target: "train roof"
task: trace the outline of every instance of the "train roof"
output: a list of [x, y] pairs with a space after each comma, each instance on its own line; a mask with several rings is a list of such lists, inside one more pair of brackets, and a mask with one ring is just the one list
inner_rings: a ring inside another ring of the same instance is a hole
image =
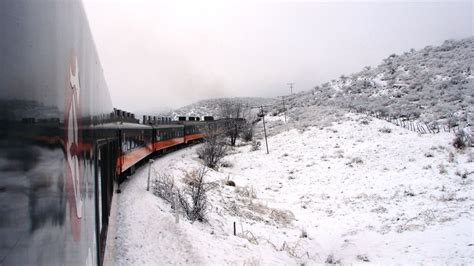
[[197, 125], [206, 124], [210, 122], [214, 122], [216, 120], [210, 121], [206, 121], [202, 120], [200, 121], [176, 121], [180, 124], [185, 125]]
[[182, 128], [185, 126], [181, 124], [154, 124], [156, 125], [151, 125], [152, 127], [157, 129], [166, 128]]
[[145, 125], [136, 123], [122, 122], [114, 122], [110, 123], [100, 124], [93, 126], [96, 129], [141, 129], [151, 129], [153, 128], [149, 125]]

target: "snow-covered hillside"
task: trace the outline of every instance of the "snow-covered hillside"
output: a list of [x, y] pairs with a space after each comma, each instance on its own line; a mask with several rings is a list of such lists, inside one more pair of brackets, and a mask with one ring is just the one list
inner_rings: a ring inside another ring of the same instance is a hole
[[[353, 264], [471, 264], [474, 260], [474, 184], [474, 154], [471, 147], [464, 151], [456, 151], [451, 144], [454, 135], [447, 133], [420, 135], [377, 119], [355, 114], [346, 114], [324, 127], [307, 127], [304, 131], [292, 129], [278, 133], [269, 138], [270, 154], [266, 154], [264, 144], [261, 150], [250, 151], [250, 146], [243, 145], [233, 150], [219, 171], [211, 171], [207, 179], [219, 184], [210, 194], [211, 207], [208, 212], [208, 223], [191, 223], [181, 216], [178, 224], [170, 205], [146, 189], [148, 169], [144, 167], [123, 184], [121, 194], [117, 194], [118, 205], [117, 236], [115, 247], [115, 263], [121, 265], [199, 264], [204, 265], [283, 265], [332, 263]], [[181, 179], [183, 170], [201, 167], [201, 163], [195, 152], [196, 146], [163, 156], [155, 161], [152, 172], [174, 174], [178, 186], [185, 186]], [[226, 179], [234, 181], [236, 186], [225, 186]], [[237, 229], [237, 236], [232, 235], [234, 221]], [[284, 117], [274, 117], [275, 121]]]
[[[474, 37], [465, 39], [456, 41], [447, 41], [436, 47], [428, 46], [418, 51], [413, 50], [399, 55], [392, 54], [378, 66], [373, 68], [367, 67], [360, 72], [349, 75], [343, 75], [338, 79], [317, 86], [312, 90], [293, 95], [287, 96], [288, 115], [296, 119], [309, 106], [328, 106], [356, 110], [360, 112], [377, 112], [397, 117], [402, 116], [420, 120], [424, 122], [438, 122], [446, 124], [465, 126], [474, 122]], [[281, 113], [284, 109], [280, 105], [274, 108], [273, 112]]]
[[169, 113], [164, 114], [164, 116], [169, 116], [175, 119], [179, 116], [200, 116], [198, 117], [207, 116], [213, 116], [218, 118], [220, 114], [220, 108], [221, 104], [225, 102], [229, 102], [241, 104], [252, 107], [257, 106], [273, 104], [275, 100], [270, 98], [246, 97], [237, 97], [233, 98], [221, 98], [211, 99], [199, 101], [190, 105], [185, 106], [175, 110]]

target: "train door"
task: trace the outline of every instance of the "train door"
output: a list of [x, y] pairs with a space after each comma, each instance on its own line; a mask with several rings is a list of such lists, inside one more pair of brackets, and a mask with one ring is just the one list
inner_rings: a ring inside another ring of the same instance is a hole
[[96, 155], [96, 181], [95, 179], [96, 187], [96, 226], [99, 260], [99, 265], [102, 265], [104, 255], [110, 211], [112, 200], [114, 186], [114, 182], [116, 179], [116, 162], [118, 145], [117, 141], [102, 141], [97, 144]]

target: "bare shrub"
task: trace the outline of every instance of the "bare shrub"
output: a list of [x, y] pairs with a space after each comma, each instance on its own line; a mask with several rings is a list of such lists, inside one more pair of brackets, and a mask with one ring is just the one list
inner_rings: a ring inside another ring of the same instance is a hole
[[462, 150], [466, 148], [467, 147], [471, 146], [472, 142], [472, 140], [470, 135], [466, 130], [460, 129], [455, 135], [455, 137], [453, 141], [453, 146], [457, 149]]
[[307, 238], [308, 236], [308, 234], [305, 228], [301, 228], [301, 231], [300, 238]]
[[196, 220], [201, 222], [206, 221], [205, 216], [209, 206], [207, 195], [208, 192], [216, 187], [216, 183], [212, 182], [205, 182], [204, 179], [209, 169], [203, 167], [198, 170], [194, 170], [190, 172], [186, 173], [184, 178], [188, 186], [181, 190], [179, 188], [177, 191], [178, 199], [180, 206], [186, 215], [188, 219], [192, 221], [196, 221]]
[[457, 196], [455, 192], [447, 192], [442, 195], [442, 196], [438, 198], [439, 201], [444, 202], [453, 201], [457, 200]]
[[335, 151], [335, 158], [339, 158], [340, 159], [344, 158], [344, 151], [340, 149], [339, 149]]
[[[243, 103], [234, 102], [230, 101], [225, 101], [220, 104], [219, 108], [220, 114], [224, 119], [224, 127], [225, 135], [230, 138], [230, 145], [235, 147], [236, 141], [238, 136], [242, 134], [245, 128], [247, 130], [246, 135], [251, 138], [249, 140], [253, 137], [253, 131], [250, 131], [248, 127], [244, 127], [247, 123], [245, 119], [248, 115], [246, 114], [250, 113], [250, 108], [245, 107]], [[252, 130], [251, 125], [250, 123], [250, 130]]]
[[453, 152], [449, 152], [448, 158], [448, 162], [451, 163], [453, 163], [455, 160], [455, 156]]
[[474, 171], [468, 172], [466, 169], [465, 171], [462, 175], [461, 177], [464, 179], [466, 179], [469, 175], [474, 174]]
[[393, 131], [391, 129], [386, 127], [383, 127], [379, 129], [379, 132], [384, 133], [390, 133]]
[[235, 192], [242, 197], [254, 199], [258, 197], [257, 196], [255, 189], [251, 186], [247, 186], [243, 187], [237, 187], [235, 188]]
[[276, 222], [285, 226], [291, 224], [292, 221], [295, 220], [295, 216], [294, 215], [291, 211], [287, 210], [285, 210], [273, 209], [270, 214], [270, 218]]
[[195, 186], [198, 182], [198, 176], [199, 174], [197, 169], [194, 169], [186, 172], [184, 172], [184, 175], [182, 179], [183, 183], [184, 183], [189, 186]]
[[434, 157], [434, 156], [431, 152], [427, 152], [423, 155], [428, 158]]
[[[274, 250], [279, 251], [279, 252], [284, 251], [290, 256], [295, 258], [302, 259], [305, 255], [308, 259], [310, 257], [308, 252], [301, 252], [301, 250], [299, 250], [301, 239], [300, 239], [293, 245], [290, 244], [285, 241], [282, 243], [281, 247], [279, 247], [271, 241], [269, 239], [263, 238], [262, 239], [264, 240], [274, 248]], [[305, 265], [303, 262], [301, 265]]]
[[438, 165], [439, 173], [442, 174], [446, 174], [447, 172], [447, 171], [444, 164], [440, 164]]
[[407, 196], [412, 197], [416, 195], [414, 191], [410, 188], [408, 188], [408, 189], [404, 191], [404, 196]]
[[225, 185], [230, 186], [236, 187], [234, 186], [236, 186], [234, 181], [230, 180], [230, 176], [228, 176], [225, 182]]
[[222, 137], [216, 129], [210, 128], [206, 135], [206, 141], [197, 151], [199, 158], [203, 160], [205, 165], [213, 169], [216, 169], [220, 160], [227, 154], [227, 147]]
[[354, 157], [353, 159], [352, 157], [351, 163], [362, 164], [363, 162], [363, 160], [359, 157]]
[[370, 261], [367, 255], [365, 254], [360, 254], [356, 256], [358, 260], [366, 262], [370, 262]]
[[342, 263], [339, 261], [341, 260], [335, 259], [333, 254], [329, 254], [325, 262], [327, 264], [338, 264]]
[[243, 123], [242, 128], [241, 136], [244, 141], [249, 142], [247, 141], [252, 141], [253, 137], [253, 125], [249, 121], [245, 121], [247, 122]]
[[261, 142], [259, 141], [257, 141], [253, 140], [252, 143], [251, 147], [251, 151], [255, 151], [259, 150], [261, 146]]
[[226, 184], [224, 185], [231, 186], [235, 187], [236, 186], [234, 181], [230, 180], [228, 180], [224, 183]]
[[173, 176], [169, 174], [158, 174], [154, 180], [153, 193], [157, 196], [163, 199], [167, 202], [173, 205], [174, 203], [174, 196], [176, 189]]
[[239, 236], [246, 239], [251, 243], [257, 245], [259, 244], [258, 240], [252, 232], [248, 230], [244, 230], [246, 231], [242, 231], [242, 232]]

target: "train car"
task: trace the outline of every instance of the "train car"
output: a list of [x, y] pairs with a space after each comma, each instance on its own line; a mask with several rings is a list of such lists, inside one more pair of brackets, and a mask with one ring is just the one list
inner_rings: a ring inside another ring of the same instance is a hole
[[81, 1], [1, 0], [0, 6], [0, 94], [0, 265], [100, 265], [107, 224], [108, 207], [112, 196], [116, 164], [115, 157], [123, 145], [117, 141], [114, 130], [95, 130], [109, 119], [113, 109], [111, 99]]
[[149, 126], [137, 124], [125, 123], [121, 123], [120, 125], [116, 125], [117, 133], [118, 133], [121, 145], [121, 153], [117, 161], [119, 168], [119, 173], [123, 173], [128, 170], [131, 175], [135, 170], [137, 163], [138, 163], [153, 153], [154, 149], [152, 144], [153, 128]]
[[184, 127], [184, 143], [190, 143], [204, 139], [206, 135], [207, 126], [209, 122], [203, 121], [189, 120], [187, 121], [180, 121], [180, 122]]
[[179, 124], [161, 124], [163, 125], [157, 124], [159, 125], [153, 125], [154, 133], [153, 145], [154, 151], [164, 151], [169, 148], [173, 147], [178, 146], [185, 143], [184, 138], [184, 126]]

